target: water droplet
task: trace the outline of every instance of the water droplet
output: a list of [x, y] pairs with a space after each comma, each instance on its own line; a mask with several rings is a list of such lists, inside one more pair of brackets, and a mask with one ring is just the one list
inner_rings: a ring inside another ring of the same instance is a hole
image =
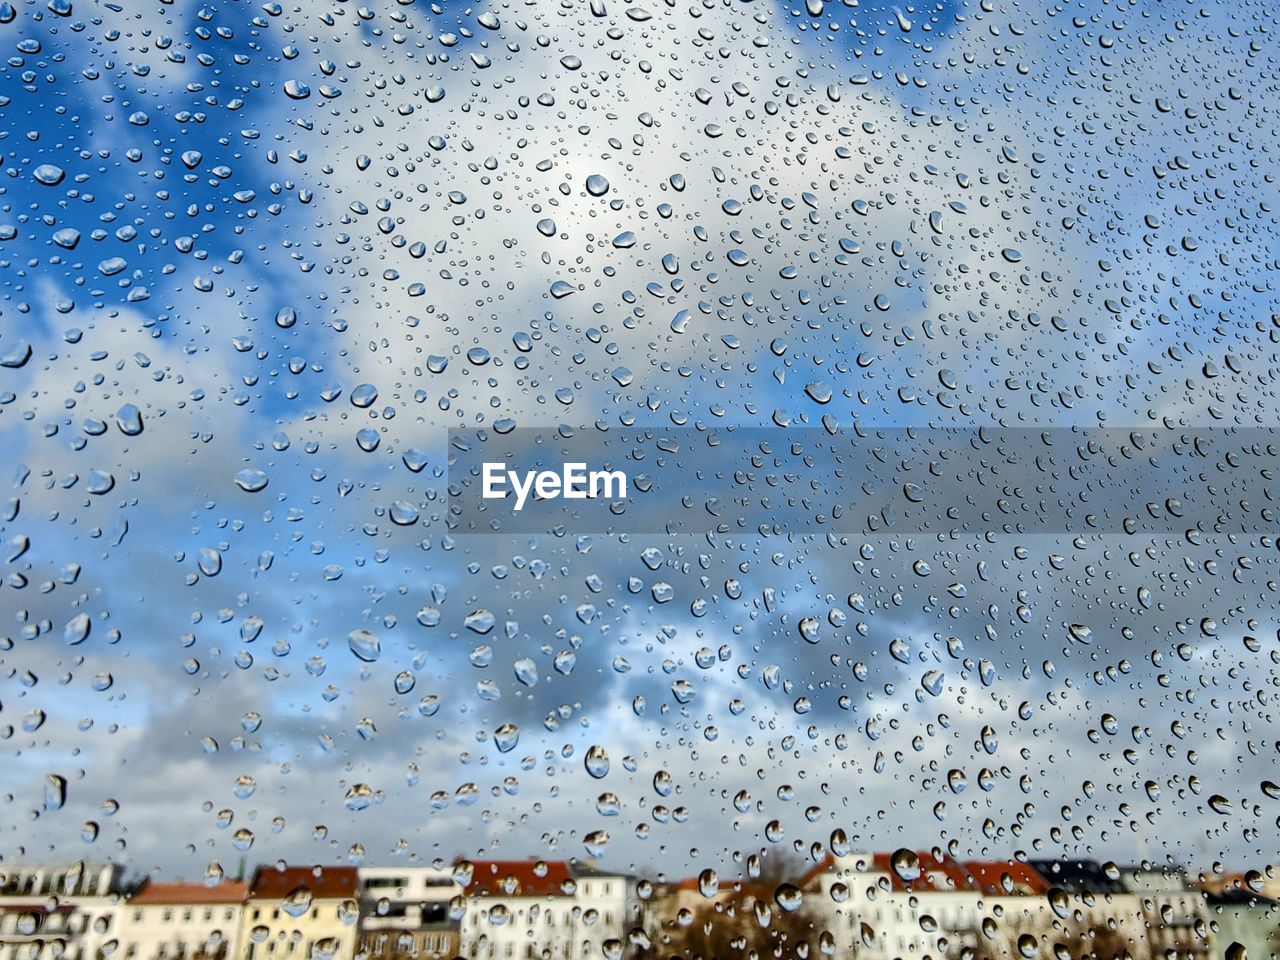
[[608, 755], [604, 748], [598, 745], [592, 745], [586, 753], [584, 760], [585, 768], [592, 778], [599, 779], [603, 778], [609, 773], [610, 763]]
[[261, 470], [253, 468], [245, 468], [238, 472], [234, 478], [236, 485], [246, 492], [259, 492], [268, 485], [269, 479], [267, 474]]
[[130, 403], [126, 403], [120, 407], [115, 415], [116, 423], [121, 432], [129, 436], [136, 436], [141, 434], [144, 428], [142, 416], [138, 407]]
[[35, 169], [33, 175], [36, 181], [41, 184], [47, 186], [55, 186], [61, 183], [65, 177], [65, 173], [64, 169], [56, 165], [49, 163], [39, 165]]
[[482, 608], [471, 612], [464, 620], [464, 626], [476, 633], [482, 635], [490, 633], [496, 624], [496, 617], [491, 611]]
[[69, 620], [64, 628], [63, 635], [64, 641], [70, 645], [77, 645], [85, 641], [90, 633], [92, 623], [88, 613], [80, 613]]
[[904, 848], [900, 848], [892, 853], [890, 859], [891, 868], [897, 877], [904, 883], [910, 883], [921, 877], [921, 865], [918, 857], [915, 852]]
[[66, 778], [57, 774], [48, 774], [45, 778], [44, 785], [43, 802], [45, 810], [52, 812], [62, 809], [66, 801], [68, 784]]
[[369, 663], [377, 661], [380, 655], [380, 640], [376, 635], [365, 629], [356, 629], [349, 633], [347, 638], [349, 650], [360, 660]]

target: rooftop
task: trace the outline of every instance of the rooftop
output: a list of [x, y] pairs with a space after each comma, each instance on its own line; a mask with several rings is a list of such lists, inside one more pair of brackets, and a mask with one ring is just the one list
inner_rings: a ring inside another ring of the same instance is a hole
[[220, 903], [241, 903], [248, 897], [248, 886], [241, 882], [224, 882], [212, 886], [202, 883], [157, 883], [149, 882], [129, 899], [131, 903], [139, 905], [169, 905]]
[[316, 899], [343, 899], [356, 897], [358, 890], [358, 875], [356, 867], [294, 867], [281, 870], [275, 867], [259, 867], [255, 872], [251, 887], [251, 897], [259, 899], [275, 899], [282, 900], [298, 889], [304, 888]]
[[464, 891], [469, 896], [562, 896], [571, 891], [574, 878], [567, 861], [487, 860], [472, 861], [472, 876]]
[[1058, 860], [1036, 859], [1028, 862], [1050, 885], [1062, 888], [1069, 893], [1113, 893], [1120, 894], [1126, 892], [1119, 876], [1111, 877], [1098, 861], [1081, 859], [1068, 859]]

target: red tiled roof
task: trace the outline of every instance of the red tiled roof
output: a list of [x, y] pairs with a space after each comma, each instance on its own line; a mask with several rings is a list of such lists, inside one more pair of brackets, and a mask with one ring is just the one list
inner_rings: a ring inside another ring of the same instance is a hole
[[833, 868], [835, 864], [835, 859], [832, 855], [828, 854], [821, 861], [808, 870], [796, 884], [802, 890], [808, 890], [814, 882], [818, 880], [822, 875]]
[[565, 896], [565, 885], [573, 879], [568, 863], [563, 861], [489, 860], [476, 860], [471, 862], [473, 870], [471, 880], [464, 890], [467, 896]]
[[[977, 884], [972, 881], [963, 866], [950, 858], [938, 859], [928, 852], [917, 852], [920, 874], [915, 880], [905, 881], [892, 869], [892, 854], [887, 852], [871, 854], [871, 861], [864, 866], [865, 872], [884, 874], [888, 876], [894, 890], [898, 892], [953, 892], [977, 889]], [[837, 869], [836, 859], [829, 855], [805, 874], [799, 885], [802, 889], [807, 889], [829, 871]]]
[[[962, 864], [950, 857], [936, 858], [931, 853], [917, 852], [921, 874], [920, 878], [904, 885], [904, 889], [910, 889], [918, 891], [927, 889], [940, 892], [976, 891], [977, 887]], [[886, 868], [891, 868], [891, 855], [877, 855], [877, 863], [883, 857]]]
[[253, 898], [282, 900], [300, 887], [309, 890], [314, 899], [341, 899], [352, 898], [357, 895], [357, 869], [353, 867], [295, 867], [282, 870], [272, 867], [259, 867], [255, 873], [250, 893]]
[[1041, 875], [1027, 864], [1014, 861], [969, 861], [961, 865], [974, 883], [985, 894], [990, 896], [1021, 895], [1044, 896], [1051, 887]]
[[149, 883], [131, 897], [129, 902], [140, 905], [160, 904], [240, 903], [246, 899], [248, 891], [247, 885], [240, 882], [226, 882], [211, 886], [201, 883]]

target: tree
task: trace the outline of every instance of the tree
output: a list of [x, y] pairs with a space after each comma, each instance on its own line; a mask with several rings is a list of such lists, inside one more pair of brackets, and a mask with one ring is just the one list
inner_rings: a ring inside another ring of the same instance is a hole
[[1024, 958], [1048, 956], [1054, 960], [1131, 960], [1133, 955], [1124, 936], [1118, 931], [1104, 924], [1089, 926], [1081, 924], [1064, 925], [1055, 923], [1052, 928], [1037, 930], [1023, 922], [1009, 922], [1000, 927], [994, 937], [975, 929], [963, 932], [954, 940], [961, 946], [952, 955], [954, 960], [1020, 960]]
[[680, 957], [686, 960], [722, 960], [729, 957], [752, 960], [807, 960], [833, 941], [822, 927], [819, 912], [800, 889], [806, 866], [799, 860], [783, 855], [755, 858], [749, 863], [747, 879], [719, 886], [717, 895], [661, 912], [659, 934], [650, 954], [656, 957]]

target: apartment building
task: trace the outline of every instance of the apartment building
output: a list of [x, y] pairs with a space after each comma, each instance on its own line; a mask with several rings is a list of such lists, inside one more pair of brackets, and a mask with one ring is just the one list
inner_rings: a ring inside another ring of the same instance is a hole
[[464, 889], [468, 905], [461, 924], [461, 953], [470, 960], [579, 960], [606, 956], [606, 952], [622, 951], [625, 942], [633, 885], [629, 877], [587, 867], [575, 868], [565, 861], [472, 860]]
[[815, 913], [816, 925], [830, 934], [836, 942], [852, 944], [860, 960], [897, 960], [901, 958], [945, 957], [949, 948], [971, 938], [979, 899], [955, 863], [939, 860], [928, 854], [916, 854], [910, 871], [894, 869], [892, 855], [885, 853], [857, 852], [837, 857], [830, 855], [799, 880]]
[[1063, 928], [1054, 916], [1048, 896], [1051, 887], [1043, 877], [1027, 864], [1015, 861], [966, 861], [961, 864], [969, 883], [979, 895], [975, 913], [969, 920], [973, 925], [971, 939], [976, 954], [996, 960], [1022, 960], [1033, 945], [1041, 954], [1052, 953], [1047, 947], [1059, 941], [1058, 934]]
[[1081, 948], [1097, 955], [1098, 960], [1113, 960], [1118, 957], [1145, 960], [1164, 956], [1153, 952], [1149, 935], [1148, 920], [1140, 897], [1126, 888], [1117, 869], [1086, 859], [1037, 860], [1028, 861], [1051, 887], [1051, 901], [1056, 905], [1055, 914], [1060, 921], [1059, 942], [1075, 941]]
[[282, 869], [273, 867], [258, 867], [254, 874], [244, 912], [243, 960], [312, 960], [317, 957], [327, 960], [349, 960], [354, 954], [357, 937], [359, 883], [357, 869], [353, 867], [295, 867]]
[[[1123, 871], [1084, 860], [1025, 862], [1007, 861], [958, 861], [935, 853], [900, 851], [896, 854], [865, 852], [825, 857], [799, 877], [789, 879], [804, 892], [803, 917], [791, 922], [791, 936], [822, 942], [838, 957], [856, 957], [860, 960], [952, 960], [969, 956], [984, 960], [1023, 960], [1029, 956], [1088, 955], [1103, 960], [1207, 960], [1212, 942], [1202, 894], [1190, 889], [1180, 872]], [[661, 944], [688, 941], [678, 928], [708, 916], [732, 929], [750, 930], [756, 903], [778, 916], [771, 884], [736, 882], [707, 885], [692, 879], [664, 887], [655, 904], [657, 916], [649, 926]], [[703, 947], [713, 938], [693, 938]]]
[[1243, 948], [1244, 956], [1252, 960], [1269, 960], [1280, 955], [1280, 902], [1254, 893], [1245, 886], [1240, 886], [1206, 894], [1206, 907], [1213, 935], [1214, 949], [1212, 953], [1214, 960], [1234, 960], [1239, 954], [1237, 948]]
[[[762, 957], [804, 939], [812, 952], [842, 960], [1023, 960], [1029, 957], [1086, 956], [1101, 960], [1240, 960], [1236, 943], [1251, 960], [1267, 960], [1280, 944], [1280, 921], [1275, 902], [1256, 893], [1257, 879], [1202, 878], [1197, 890], [1182, 870], [1105, 866], [1091, 860], [1015, 861], [957, 861], [936, 852], [828, 854], [795, 877], [721, 881], [712, 874], [657, 886], [641, 902], [633, 877], [567, 861], [495, 860], [460, 861], [447, 869], [420, 866], [259, 868], [248, 883], [144, 883], [129, 889], [118, 866], [61, 865], [0, 871], [0, 960], [453, 960], [597, 960], [752, 952]], [[786, 881], [803, 893], [798, 902], [785, 907], [777, 890]]]
[[1138, 897], [1148, 939], [1153, 955], [1170, 960], [1208, 960], [1211, 955], [1208, 907], [1205, 894], [1191, 887], [1185, 872], [1181, 867], [1172, 866], [1159, 869], [1145, 866], [1127, 866], [1120, 869], [1121, 883], [1128, 892]]
[[575, 898], [585, 922], [580, 941], [584, 949], [592, 951], [586, 955], [593, 958], [604, 958], [606, 944], [619, 945], [626, 944], [629, 931], [641, 923], [640, 904], [635, 892], [635, 879], [629, 876], [601, 869], [589, 863], [575, 865], [572, 872], [576, 881]]
[[118, 865], [74, 863], [20, 867], [0, 866], [0, 960], [102, 960], [120, 933], [124, 899], [123, 868]]
[[450, 870], [421, 867], [363, 867], [358, 869], [360, 931], [356, 949], [357, 954], [370, 960], [447, 960], [458, 955], [460, 947], [460, 923], [452, 909], [452, 903], [463, 895], [463, 888]]
[[241, 956], [243, 909], [249, 892], [245, 883], [227, 882], [210, 885], [203, 883], [154, 883], [148, 882], [129, 897], [118, 938], [117, 954], [127, 960], [237, 960]]

